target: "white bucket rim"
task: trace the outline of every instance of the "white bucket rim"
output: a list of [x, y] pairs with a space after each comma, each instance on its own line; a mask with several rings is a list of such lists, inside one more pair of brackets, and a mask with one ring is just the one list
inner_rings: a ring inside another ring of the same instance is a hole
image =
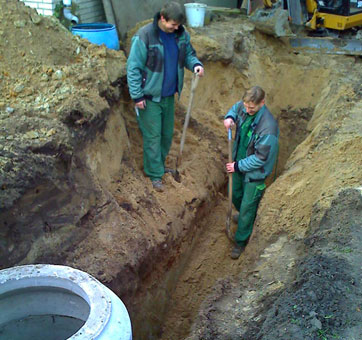
[[206, 4], [198, 3], [187, 3], [183, 5], [186, 7], [196, 7], [194, 8], [198, 7], [205, 8], [208, 6]]

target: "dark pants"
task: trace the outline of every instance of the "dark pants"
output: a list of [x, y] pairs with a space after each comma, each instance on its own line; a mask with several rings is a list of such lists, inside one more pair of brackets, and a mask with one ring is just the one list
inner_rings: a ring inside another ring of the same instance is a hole
[[174, 127], [174, 96], [170, 96], [161, 99], [159, 103], [148, 100], [146, 102], [146, 108], [139, 111], [138, 123], [143, 137], [143, 150], [144, 172], [151, 180], [156, 180], [161, 179], [164, 174], [164, 164], [172, 143]]
[[251, 234], [259, 203], [265, 189], [265, 185], [264, 180], [256, 182], [245, 182], [245, 175], [240, 173], [233, 173], [233, 187], [232, 200], [235, 207], [239, 212], [238, 226], [235, 235], [235, 242], [242, 247], [246, 245]]

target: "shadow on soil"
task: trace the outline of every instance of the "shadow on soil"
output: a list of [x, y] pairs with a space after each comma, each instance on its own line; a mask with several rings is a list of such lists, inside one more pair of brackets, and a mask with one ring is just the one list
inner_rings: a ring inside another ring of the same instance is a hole
[[[362, 297], [362, 275], [361, 270], [362, 254], [360, 246], [362, 239], [362, 198], [360, 190], [349, 189], [341, 192], [321, 219], [316, 217], [318, 213], [318, 206], [314, 207], [310, 231], [303, 244], [298, 245], [299, 260], [293, 265], [292, 248], [296, 249], [297, 245], [283, 241], [277, 255], [280, 259], [278, 264], [288, 277], [283, 277], [283, 273], [279, 273], [279, 280], [269, 282], [263, 286], [262, 282], [268, 280], [262, 271], [256, 270], [245, 275], [238, 283], [240, 288], [238, 297], [230, 289], [230, 284], [224, 282], [222, 287], [200, 314], [200, 321], [194, 328], [193, 334], [188, 340], [234, 339], [253, 340], [327, 340], [331, 339], [350, 340], [362, 339], [362, 325], [361, 305]], [[267, 294], [265, 287], [275, 285], [274, 294], [271, 288]], [[289, 264], [283, 260], [286, 253], [291, 261]], [[291, 267], [290, 274], [286, 274]], [[281, 283], [286, 279], [285, 285]], [[252, 297], [247, 301], [247, 296]]]

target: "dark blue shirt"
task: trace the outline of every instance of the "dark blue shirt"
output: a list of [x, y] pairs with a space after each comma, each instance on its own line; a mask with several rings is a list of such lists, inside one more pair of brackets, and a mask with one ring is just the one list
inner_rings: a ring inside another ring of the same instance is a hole
[[178, 48], [175, 37], [175, 33], [167, 33], [161, 30], [160, 31], [160, 37], [162, 41], [164, 49], [164, 74], [161, 97], [165, 97], [172, 96], [177, 90], [177, 83], [178, 77], [177, 78], [178, 71], [177, 73], [178, 61]]

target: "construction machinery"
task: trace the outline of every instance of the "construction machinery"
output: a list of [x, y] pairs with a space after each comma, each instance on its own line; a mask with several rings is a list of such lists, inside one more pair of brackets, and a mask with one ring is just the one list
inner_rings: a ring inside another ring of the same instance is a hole
[[[280, 0], [276, 2], [273, 0], [263, 0], [264, 8], [260, 8], [255, 11], [250, 18], [257, 28], [265, 33], [273, 35], [277, 37], [289, 37], [290, 42], [293, 47], [302, 47], [319, 49], [323, 49], [328, 53], [345, 54], [362, 55], [362, 43], [361, 36], [362, 30], [358, 31], [362, 26], [362, 0]], [[305, 28], [305, 34], [301, 34], [301, 27]], [[315, 37], [328, 37], [328, 39], [323, 38], [319, 39]], [[359, 33], [360, 39], [356, 38]]]

